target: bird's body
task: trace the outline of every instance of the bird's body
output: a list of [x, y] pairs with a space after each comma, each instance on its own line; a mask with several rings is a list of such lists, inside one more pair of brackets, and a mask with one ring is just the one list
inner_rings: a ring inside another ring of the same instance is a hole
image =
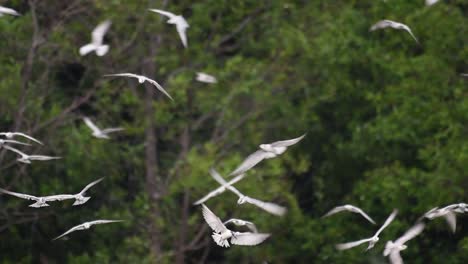
[[241, 245], [252, 246], [260, 244], [270, 236], [270, 234], [261, 233], [239, 232], [234, 232], [228, 229], [223, 223], [209, 208], [202, 204], [202, 210], [203, 216], [205, 220], [213, 231], [212, 237], [216, 244], [222, 247], [228, 247], [230, 246], [228, 238], [232, 244]]
[[86, 222], [71, 228], [67, 231], [59, 236], [53, 239], [54, 240], [56, 240], [66, 235], [75, 231], [90, 229], [91, 226], [99, 224], [105, 224], [110, 223], [121, 222], [124, 220], [93, 220], [95, 221]]
[[43, 145], [44, 144], [40, 141], [24, 133], [18, 132], [0, 132], [0, 135], [5, 136], [5, 138], [10, 139], [12, 139], [16, 137], [16, 136], [20, 136], [28, 139], [37, 143], [41, 145]]
[[7, 149], [20, 155], [20, 158], [17, 159], [17, 161], [28, 164], [30, 164], [32, 160], [44, 161], [57, 159], [61, 159], [61, 157], [57, 157], [41, 155], [29, 155], [22, 152], [10, 146], [4, 145], [3, 148]]
[[419, 222], [414, 226], [407, 231], [404, 235], [393, 242], [394, 241], [388, 241], [385, 246], [384, 253], [383, 251], [383, 256], [389, 256], [390, 260], [392, 264], [403, 264], [403, 261], [400, 255], [400, 251], [407, 249], [406, 242], [412, 239], [418, 235], [423, 231], [425, 225], [423, 223]]
[[300, 137], [288, 140], [280, 141], [268, 144], [263, 144], [259, 145], [260, 149], [256, 151], [247, 157], [230, 175], [231, 176], [242, 174], [252, 168], [260, 162], [265, 159], [269, 159], [274, 158], [282, 154], [286, 151], [289, 146], [296, 144], [304, 138], [305, 134]]
[[187, 40], [186, 31], [189, 27], [189, 25], [183, 16], [174, 14], [169, 12], [157, 9], [149, 9], [150, 11], [158, 13], [165, 16], [169, 18], [167, 21], [168, 24], [172, 24], [176, 26], [176, 29], [178, 33], [182, 43], [186, 49], [188, 45]]
[[110, 133], [111, 133], [124, 130], [124, 128], [119, 128], [121, 127], [115, 128], [110, 128], [102, 129], [102, 130], [95, 125], [88, 117], [84, 117], [83, 120], [88, 127], [92, 130], [92, 135], [97, 138], [102, 139], [107, 139], [111, 138], [107, 135]]
[[7, 15], [20, 16], [20, 15], [16, 10], [9, 8], [1, 6], [0, 7], [0, 17], [4, 15]]
[[240, 206], [240, 204], [248, 203], [254, 205], [263, 210], [275, 215], [281, 216], [285, 214], [287, 210], [285, 207], [269, 202], [264, 202], [260, 200], [244, 195], [234, 187], [228, 184], [221, 176], [217, 171], [212, 168], [210, 170], [210, 174], [218, 183], [226, 188], [238, 196], [239, 198], [237, 202]]
[[370, 31], [374, 31], [380, 29], [388, 28], [388, 27], [400, 30], [404, 30], [408, 32], [418, 44], [419, 42], [417, 38], [416, 38], [410, 28], [406, 25], [402, 23], [397, 22], [390, 20], [382, 20], [378, 22], [371, 26]]
[[331, 210], [326, 214], [322, 217], [327, 217], [342, 211], [348, 211], [354, 213], [360, 214], [361, 215], [366, 219], [373, 224], [375, 224], [375, 221], [371, 218], [361, 209], [355, 206], [347, 204], [348, 205], [338, 206], [336, 207]]
[[212, 84], [217, 83], [217, 79], [213, 76], [205, 73], [199, 72], [198, 71], [196, 78], [197, 81], [201, 82], [208, 83]]
[[79, 52], [81, 56], [87, 55], [89, 53], [94, 51], [98, 56], [103, 56], [107, 53], [109, 49], [109, 45], [104, 45], [103, 43], [105, 34], [106, 34], [109, 29], [111, 25], [111, 21], [110, 20], [106, 20], [98, 25], [92, 32], [92, 34], [91, 43], [87, 44], [83, 46], [79, 49]]
[[108, 77], [125, 77], [136, 78], [140, 84], [144, 83], [146, 81], [153, 85], [160, 91], [164, 94], [170, 99], [173, 100], [173, 99], [165, 89], [157, 82], [145, 76], [131, 73], [119, 73], [117, 74], [108, 74], [103, 76]]
[[375, 245], [379, 240], [379, 234], [393, 221], [396, 216], [398, 212], [397, 210], [394, 210], [377, 232], [372, 237], [352, 242], [340, 244], [337, 244], [336, 247], [339, 250], [344, 250], [352, 248], [360, 245], [367, 242], [369, 244], [366, 250], [368, 250], [374, 247]]

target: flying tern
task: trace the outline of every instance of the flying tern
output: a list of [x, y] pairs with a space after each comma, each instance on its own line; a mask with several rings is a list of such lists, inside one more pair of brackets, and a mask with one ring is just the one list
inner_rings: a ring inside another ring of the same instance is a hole
[[28, 139], [37, 143], [41, 145], [43, 145], [44, 144], [40, 141], [32, 137], [25, 134], [26, 133], [16, 132], [0, 132], [0, 135], [4, 136], [8, 139], [12, 139], [16, 137], [16, 136], [20, 136]]
[[187, 48], [188, 44], [187, 45], [187, 40], [186, 31], [188, 27], [189, 29], [189, 25], [185, 19], [182, 15], [176, 15], [172, 13], [165, 11], [157, 9], [149, 9], [150, 11], [158, 13], [165, 16], [169, 18], [167, 21], [168, 24], [172, 24], [176, 25], [176, 29], [178, 33], [184, 47]]
[[407, 25], [397, 22], [390, 20], [382, 20], [371, 26], [370, 31], [374, 31], [380, 29], [388, 28], [388, 27], [400, 30], [404, 30], [408, 32], [418, 44], [419, 42], [411, 30]]
[[93, 51], [95, 51], [96, 55], [100, 56], [104, 56], [108, 51], [109, 49], [109, 45], [104, 45], [103, 43], [105, 34], [106, 34], [109, 29], [111, 25], [111, 21], [110, 20], [106, 20], [98, 25], [92, 32], [91, 37], [92, 35], [91, 42], [91, 43], [85, 45], [80, 48], [79, 51], [80, 55], [83, 56]]
[[30, 207], [37, 208], [50, 206], [46, 203], [56, 201], [60, 201], [74, 198], [73, 195], [56, 195], [39, 197], [21, 193], [13, 192], [3, 189], [0, 188], [0, 192], [14, 196], [22, 199], [31, 200], [35, 201], [36, 202], [28, 206]]
[[76, 226], [70, 229], [61, 235], [53, 239], [54, 240], [56, 240], [66, 235], [75, 231], [90, 229], [90, 228], [92, 225], [105, 224], [118, 222], [122, 222], [124, 220], [93, 220], [95, 221], [86, 222]]
[[370, 222], [375, 225], [375, 221], [370, 218], [363, 210], [355, 206], [347, 204], [348, 205], [338, 206], [336, 207], [331, 210], [326, 214], [322, 217], [327, 217], [342, 211], [347, 211], [360, 214]]
[[61, 159], [61, 157], [57, 157], [41, 155], [28, 155], [20, 151], [19, 150], [7, 145], [3, 145], [3, 148], [7, 149], [11, 151], [15, 152], [21, 156], [21, 157], [17, 159], [17, 161], [28, 164], [35, 160], [42, 161], [52, 160], [57, 159]]
[[110, 133], [124, 130], [125, 129], [120, 127], [116, 128], [110, 128], [102, 129], [102, 130], [95, 125], [88, 117], [84, 117], [83, 120], [88, 127], [92, 130], [92, 135], [97, 138], [104, 139], [109, 139], [109, 138], [108, 134]]
[[398, 238], [395, 242], [391, 241], [388, 241], [385, 246], [384, 253], [383, 251], [383, 256], [389, 256], [391, 264], [403, 264], [403, 262], [402, 258], [400, 254], [400, 251], [407, 249], [406, 242], [412, 239], [418, 235], [423, 231], [425, 225], [421, 222], [419, 223], [418, 223], [407, 231], [402, 237]]
[[129, 77], [138, 79], [138, 82], [141, 84], [147, 81], [151, 84], [153, 85], [160, 91], [172, 100], [174, 100], [173, 99], [160, 84], [153, 80], [145, 76], [131, 73], [119, 73], [117, 74], [108, 74], [103, 76], [108, 77]]

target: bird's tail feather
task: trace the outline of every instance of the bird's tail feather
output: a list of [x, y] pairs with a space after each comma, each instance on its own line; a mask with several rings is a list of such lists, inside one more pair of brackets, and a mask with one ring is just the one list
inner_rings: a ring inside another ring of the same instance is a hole
[[222, 247], [226, 247], [226, 248], [230, 246], [227, 240], [223, 238], [220, 234], [216, 233], [213, 233], [212, 237], [216, 244]]

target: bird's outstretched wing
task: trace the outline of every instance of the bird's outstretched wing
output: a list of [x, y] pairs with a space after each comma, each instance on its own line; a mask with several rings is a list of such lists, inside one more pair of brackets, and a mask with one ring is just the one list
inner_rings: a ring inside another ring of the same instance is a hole
[[422, 232], [425, 226], [425, 224], [421, 222], [419, 222], [408, 230], [408, 231], [404, 233], [404, 235], [399, 238], [395, 241], [395, 244], [403, 245], [408, 241], [412, 239], [418, 235]]
[[79, 224], [81, 225], [78, 225], [74, 227], [73, 227], [64, 233], [59, 236], [56, 237], [52, 240], [56, 240], [65, 236], [68, 234], [72, 233], [72, 232], [85, 229], [84, 226], [84, 224]]
[[93, 132], [97, 133], [101, 133], [101, 131], [88, 117], [84, 117], [83, 119], [85, 123]]
[[244, 173], [255, 166], [256, 165], [264, 159], [268, 154], [263, 150], [257, 150], [257, 151], [249, 155], [234, 171], [229, 174], [229, 176], [235, 176]]
[[104, 36], [110, 27], [111, 26], [111, 22], [110, 20], [106, 20], [98, 25], [92, 32], [92, 44], [99, 45], [100, 45], [104, 42], [103, 41]]
[[57, 157], [41, 155], [31, 155], [27, 158], [30, 160], [35, 160], [44, 161], [57, 159], [61, 159], [63, 157]]
[[102, 76], [107, 77], [126, 77], [139, 78], [139, 76], [135, 74], [131, 73], [118, 73], [116, 74], [106, 74]]
[[186, 49], [188, 47], [188, 43], [187, 38], [186, 31], [189, 26], [185, 20], [182, 21], [176, 24], [176, 29], [183, 45]]
[[224, 225], [222, 221], [206, 206], [203, 203], [202, 205], [202, 210], [203, 216], [206, 222], [207, 222], [211, 229], [218, 233], [222, 233], [226, 231], [227, 229]]
[[156, 88], [168, 97], [173, 101], [173, 99], [161, 85], [155, 81], [146, 77], [146, 79], [149, 83], [153, 84]]
[[384, 28], [392, 26], [395, 22], [390, 20], [380, 20], [382, 21], [378, 21], [378, 22], [371, 26], [370, 31], [374, 31], [375, 30]]
[[29, 156], [19, 150], [10, 146], [6, 145], [1, 146], [6, 149], [16, 153], [20, 155], [21, 156]]
[[[194, 205], [198, 205], [202, 203], [203, 203], [209, 199], [214, 197], [222, 193], [226, 190], [226, 187], [222, 186], [221, 186], [216, 189], [212, 191], [206, 195], [202, 198], [193, 203]], [[232, 185], [243, 179], [245, 176], [245, 174], [242, 174], [235, 177], [230, 181], [226, 184], [231, 185]]]
[[44, 144], [40, 141], [24, 133], [20, 132], [13, 132], [14, 135], [16, 135], [24, 137], [41, 145], [42, 145]]
[[390, 216], [389, 216], [381, 227], [376, 233], [375, 236], [377, 236], [392, 222], [398, 213], [398, 210], [396, 209], [394, 209]]
[[116, 132], [125, 130], [125, 128], [119, 127], [115, 128], [107, 128], [102, 130], [103, 133], [106, 134]]
[[245, 232], [239, 233], [241, 232], [236, 232], [231, 238], [231, 243], [236, 245], [253, 246], [257, 245], [261, 243], [267, 239], [270, 235], [271, 234], [259, 233], [255, 233]]
[[361, 209], [357, 207], [353, 206], [356, 210], [356, 211], [370, 222], [373, 224], [376, 224], [374, 220], [369, 216]]
[[343, 206], [338, 206], [332, 209], [324, 215], [323, 214], [322, 218], [328, 217], [335, 214], [339, 212], [346, 211], [345, 207]]
[[155, 12], [165, 16], [171, 19], [172, 18], [176, 17], [176, 15], [172, 13], [165, 11], [157, 9], [149, 9], [149, 11]]
[[81, 190], [79, 194], [83, 194], [89, 189], [95, 185], [100, 182], [105, 178], [103, 177], [99, 179], [92, 182], [87, 185]]
[[246, 196], [245, 199], [245, 201], [262, 209], [264, 209], [263, 210], [275, 215], [282, 216], [287, 212], [287, 208], [284, 207], [274, 203], [269, 202], [265, 202], [257, 199]]
[[210, 168], [209, 172], [213, 179], [215, 179], [219, 184], [228, 189], [235, 194], [240, 197], [244, 197], [244, 195], [233, 186], [225, 181], [221, 176], [214, 168]]
[[456, 217], [455, 213], [451, 212], [448, 212], [443, 216], [446, 221], [448, 224], [452, 232], [455, 233], [456, 229]]
[[14, 140], [9, 140], [5, 139], [4, 141], [3, 139], [3, 143], [12, 144], [16, 144], [28, 146], [31, 146], [31, 144], [26, 143]]
[[306, 134], [303, 134], [302, 136], [295, 138], [287, 140], [279, 141], [275, 141], [277, 142], [271, 143], [272, 148], [273, 147], [286, 147], [291, 146], [298, 143], [300, 141], [304, 138]]
[[122, 222], [125, 220], [96, 220], [88, 222], [91, 226], [92, 225], [105, 224], [118, 222]]
[[339, 250], [345, 250], [358, 246], [362, 244], [370, 241], [371, 239], [369, 238], [365, 238], [367, 239], [364, 239], [352, 242], [337, 244], [336, 247]]
[[10, 191], [0, 188], [0, 192], [8, 194], [22, 199], [31, 200], [35, 200], [35, 201], [39, 200], [39, 197], [34, 196], [26, 194], [19, 193]]

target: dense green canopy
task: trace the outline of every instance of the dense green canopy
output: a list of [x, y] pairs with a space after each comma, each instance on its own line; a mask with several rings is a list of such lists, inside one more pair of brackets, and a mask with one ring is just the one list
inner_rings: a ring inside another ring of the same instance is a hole
[[[27, 153], [62, 156], [63, 160], [38, 162], [27, 165], [16, 162], [15, 153], [0, 150], [0, 188], [35, 195], [47, 195], [78, 192], [89, 183], [101, 177], [106, 178], [87, 192], [92, 198], [84, 205], [72, 207], [72, 201], [54, 202], [45, 208], [30, 208], [28, 201], [0, 194], [0, 263], [263, 263], [386, 263], [382, 253], [386, 241], [396, 239], [415, 223], [420, 216], [433, 207], [468, 201], [468, 78], [459, 75], [468, 71], [468, 2], [464, 0], [443, 0], [428, 8], [422, 0], [255, 1], [251, 0], [228, 1], [212, 0], [197, 1], [47, 0], [13, 0], [0, 3], [21, 12], [22, 17], [0, 16], [0, 131], [22, 131], [42, 140], [44, 144], [20, 148]], [[227, 250], [216, 245], [198, 207], [191, 204], [219, 185], [207, 173], [213, 165], [224, 177], [261, 144], [300, 136], [306, 132], [306, 137], [280, 157], [260, 162], [236, 187], [247, 195], [286, 206], [289, 212], [283, 217], [273, 216], [252, 206], [236, 205], [237, 197], [228, 191], [205, 204], [223, 220], [234, 217], [253, 221], [261, 232], [273, 234], [268, 240], [256, 247], [233, 246]], [[410, 263], [468, 263], [468, 216], [459, 214], [456, 234], [452, 234], [442, 218], [429, 222], [422, 234], [410, 242], [401, 256]], [[79, 47], [89, 43], [94, 26], [107, 19], [113, 22], [104, 42], [110, 45], [109, 53], [102, 57], [91, 54], [79, 56]], [[400, 209], [396, 219], [382, 234], [376, 248], [364, 253], [365, 246], [340, 252], [333, 245], [372, 236], [394, 208]], [[190, 25], [187, 31], [188, 48], [184, 49], [174, 26], [147, 8], [159, 8], [184, 16]], [[173, 98], [173, 102], [148, 84], [142, 85], [133, 79], [102, 77], [120, 71], [143, 74], [161, 83]], [[359, 206], [378, 222], [375, 227], [356, 214], [344, 213], [323, 219], [322, 215], [335, 206], [347, 203]], [[96, 219], [122, 219], [126, 222], [96, 226], [70, 235], [68, 240], [50, 240], [77, 224]], [[95, 139], [82, 120], [86, 115], [102, 128], [121, 126], [127, 130], [110, 135], [110, 140]], [[390, 29], [369, 32], [370, 26], [381, 19], [390, 19], [407, 24], [421, 43], [416, 43], [406, 31]], [[218, 84], [207, 84], [195, 81], [195, 72], [205, 72], [216, 76]]]

